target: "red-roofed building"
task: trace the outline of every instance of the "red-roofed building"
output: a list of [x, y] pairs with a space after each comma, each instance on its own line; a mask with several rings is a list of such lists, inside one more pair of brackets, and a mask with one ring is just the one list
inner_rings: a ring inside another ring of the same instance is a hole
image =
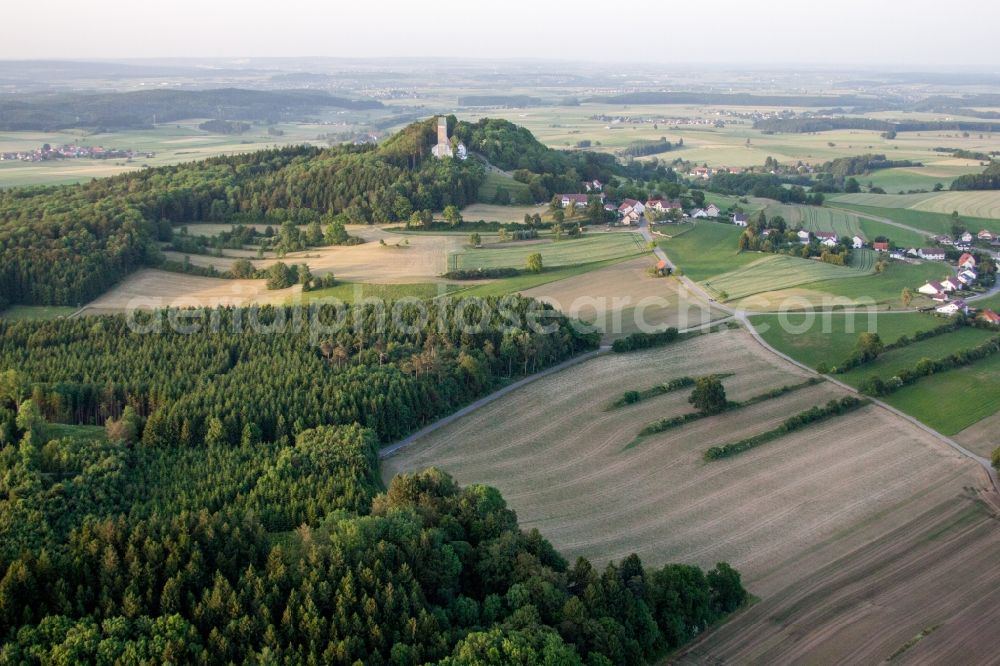
[[960, 257], [957, 265], [961, 267], [968, 268], [975, 268], [976, 264], [976, 261], [973, 255], [969, 253], [963, 253]]
[[985, 309], [980, 313], [980, 317], [984, 320], [992, 324], [996, 325], [1000, 325], [1000, 316], [991, 309]]
[[873, 248], [877, 251], [881, 252], [885, 252], [889, 251], [889, 242], [879, 242], [877, 241], [873, 243]]

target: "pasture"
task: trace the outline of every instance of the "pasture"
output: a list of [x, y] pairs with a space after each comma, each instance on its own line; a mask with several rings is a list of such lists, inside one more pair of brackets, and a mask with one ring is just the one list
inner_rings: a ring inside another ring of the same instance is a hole
[[675, 278], [653, 278], [646, 272], [655, 262], [651, 256], [618, 263], [590, 272], [524, 290], [522, 294], [549, 303], [569, 315], [594, 326], [603, 333], [606, 340], [642, 330], [649, 331], [671, 326], [681, 329], [707, 324], [716, 319], [726, 316], [722, 311], [703, 302], [690, 292]]
[[753, 253], [739, 253], [737, 243], [742, 230], [732, 224], [712, 222], [696, 222], [690, 229], [678, 234], [671, 238], [658, 240], [658, 245], [663, 249], [674, 264], [680, 268], [687, 277], [699, 282], [720, 274], [725, 273], [757, 260], [760, 256]]
[[642, 239], [638, 234], [625, 232], [601, 232], [593, 231], [579, 238], [565, 238], [559, 241], [548, 240], [511, 242], [499, 247], [466, 248], [449, 257], [450, 268], [459, 269], [497, 268], [506, 267], [524, 269], [528, 255], [541, 253], [544, 267], [560, 267], [631, 256], [648, 252]]
[[884, 399], [888, 403], [925, 423], [945, 435], [953, 435], [1000, 410], [1000, 384], [996, 381], [1000, 368], [1000, 355], [992, 355], [971, 365], [942, 372], [921, 379], [895, 392]]
[[[733, 432], [761, 432], [777, 425], [785, 416], [843, 394], [827, 382], [746, 409], [701, 420], [645, 439], [641, 447], [624, 448], [643, 425], [659, 418], [688, 412], [687, 391], [674, 392], [608, 412], [602, 408], [610, 398], [677, 376], [733, 372], [724, 382], [729, 397], [742, 400], [764, 389], [802, 381], [803, 373], [762, 350], [745, 332], [729, 331], [701, 336], [660, 349], [621, 355], [607, 355], [536, 381], [428, 435], [383, 462], [383, 477], [435, 465], [453, 474], [460, 483], [486, 483], [499, 488], [526, 528], [538, 528], [570, 559], [587, 555], [596, 565], [635, 552], [648, 564], [683, 562], [705, 565], [727, 560], [743, 572], [745, 585], [761, 600], [691, 648], [694, 662], [712, 661], [714, 655], [746, 654], [766, 663], [787, 654], [793, 660], [806, 645], [829, 661], [848, 660], [862, 645], [867, 662], [884, 660], [928, 624], [938, 624], [967, 611], [967, 603], [1000, 586], [1000, 573], [993, 564], [1000, 536], [985, 515], [955, 523], [977, 506], [964, 488], [984, 486], [985, 478], [976, 467], [918, 429], [873, 406], [796, 433], [739, 456], [707, 464], [700, 457], [706, 447], [731, 440]], [[930, 550], [938, 554], [915, 574], [912, 565]], [[939, 529], [950, 537], [944, 542], [931, 539]], [[978, 645], [993, 647], [985, 632]], [[793, 614], [812, 621], [788, 623]], [[914, 575], [930, 585], [913, 586]]]
[[499, 189], [506, 190], [510, 196], [510, 202], [531, 201], [530, 191], [527, 185], [506, 174], [488, 168], [486, 176], [478, 191], [478, 199], [483, 202], [492, 203], [496, 201], [497, 194]]
[[403, 299], [415, 299], [426, 300], [445, 296], [461, 289], [459, 285], [443, 283], [415, 283], [391, 284], [344, 282], [332, 287], [297, 293], [289, 298], [289, 304], [308, 303], [319, 300], [333, 299], [347, 304], [359, 302], [368, 299], [376, 299], [380, 301], [393, 301]]
[[500, 296], [517, 292], [523, 292], [550, 283], [585, 275], [630, 259], [630, 257], [620, 257], [604, 260], [552, 268], [547, 268], [540, 273], [524, 273], [512, 277], [479, 282], [462, 290], [462, 296], [473, 296], [477, 297]]
[[[741, 300], [738, 304], [741, 309], [756, 310], [771, 310], [781, 308], [824, 307], [853, 304], [887, 309], [900, 308], [902, 289], [907, 286], [914, 291], [926, 281], [945, 277], [948, 273], [947, 267], [937, 262], [909, 262], [891, 261], [884, 272], [868, 274], [857, 277], [844, 277], [814, 282], [798, 288], [782, 289], [754, 294]], [[910, 308], [931, 304], [930, 298], [915, 293]]]
[[870, 241], [878, 237], [882, 236], [887, 238], [898, 247], [915, 248], [927, 245], [927, 234], [908, 230], [867, 217], [863, 217], [863, 213], [857, 217], [863, 233], [863, 237]]
[[929, 212], [949, 214], [956, 210], [960, 216], [989, 219], [1000, 220], [1000, 191], [961, 191], [940, 193], [935, 196], [922, 200], [911, 206], [915, 209]]
[[715, 276], [701, 283], [704, 287], [712, 292], [721, 300], [736, 300], [758, 293], [786, 289], [815, 282], [834, 279], [859, 278], [868, 274], [860, 268], [837, 266], [816, 260], [774, 254], [760, 255], [756, 253], [747, 253], [756, 258], [756, 260], [732, 271]]
[[778, 215], [782, 216], [790, 228], [800, 227], [806, 230], [814, 232], [821, 231], [834, 232], [839, 237], [852, 237], [857, 235], [868, 240], [857, 216], [848, 212], [823, 207], [787, 204], [782, 204], [775, 202], [767, 205], [764, 211], [768, 218]]
[[[874, 361], [837, 376], [840, 380], [855, 387], [865, 378], [874, 375], [884, 378], [890, 378], [903, 369], [911, 368], [924, 358], [939, 359], [960, 351], [974, 347], [996, 335], [995, 331], [971, 328], [963, 328], [956, 331], [911, 344], [896, 350], [891, 350], [881, 355]], [[944, 324], [947, 320], [939, 319], [938, 324]], [[922, 420], [924, 415], [913, 414]], [[995, 406], [1000, 410], [1000, 403]], [[933, 377], [928, 379], [933, 382]]]
[[[859, 213], [887, 218], [933, 234], [950, 234], [953, 221], [952, 213], [957, 211], [964, 226], [974, 232], [984, 228], [1000, 234], [1000, 192], [986, 191], [982, 192], [949, 192], [930, 195], [926, 194], [912, 195], [877, 195], [865, 194], [836, 196], [829, 203], [834, 206], [841, 206]], [[894, 237], [898, 230], [884, 233], [899, 244], [903, 244]]]
[[845, 204], [858, 206], [882, 208], [909, 208], [927, 199], [938, 196], [934, 193], [921, 193], [904, 195], [863, 193], [831, 195], [829, 202], [838, 205]]
[[851, 355], [855, 348], [858, 336], [863, 332], [877, 332], [884, 343], [894, 342], [904, 335], [911, 336], [918, 332], [932, 329], [944, 323], [942, 319], [930, 314], [913, 312], [877, 313], [822, 312], [818, 313], [796, 313], [757, 315], [750, 318], [753, 326], [769, 345], [814, 369], [821, 364], [832, 366], [839, 364]]

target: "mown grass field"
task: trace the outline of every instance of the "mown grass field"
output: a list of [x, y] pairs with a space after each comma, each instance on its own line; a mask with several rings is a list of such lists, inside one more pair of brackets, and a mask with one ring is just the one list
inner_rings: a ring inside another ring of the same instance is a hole
[[486, 178], [480, 187], [478, 193], [478, 199], [485, 203], [494, 203], [498, 188], [506, 189], [510, 196], [511, 203], [521, 200], [530, 201], [530, 191], [527, 185], [501, 173], [493, 171], [487, 171]]
[[785, 289], [816, 282], [834, 279], [856, 279], [867, 275], [863, 270], [850, 267], [837, 266], [816, 260], [791, 257], [786, 255], [747, 253], [756, 258], [756, 260], [732, 271], [718, 275], [702, 282], [705, 287], [715, 293], [720, 300], [733, 300], [763, 292]]
[[69, 316], [75, 312], [77, 308], [70, 306], [38, 306], [14, 305], [0, 311], [0, 320], [15, 321], [32, 321], [56, 319], [56, 318]]
[[931, 314], [913, 312], [901, 313], [864, 313], [824, 312], [820, 313], [789, 313], [785, 315], [772, 314], [752, 316], [750, 321], [765, 340], [772, 346], [802, 363], [814, 368], [822, 364], [833, 366], [848, 358], [854, 351], [858, 336], [863, 332], [876, 332], [886, 344], [894, 342], [904, 335], [911, 336], [917, 332], [932, 329], [945, 321]]
[[930, 190], [939, 183], [947, 189], [955, 178], [961, 175], [977, 172], [979, 168], [962, 166], [931, 165], [923, 167], [903, 167], [887, 169], [881, 169], [869, 174], [857, 177], [860, 183], [866, 186], [870, 185], [880, 187], [887, 192], [891, 193], [904, 192], [912, 190]]
[[908, 230], [876, 220], [859, 216], [859, 221], [864, 237], [870, 241], [881, 236], [887, 238], [898, 247], [913, 248], [925, 246], [928, 242], [926, 234]]
[[1000, 233], [1000, 191], [962, 191], [957, 192], [928, 193], [909, 195], [852, 194], [835, 196], [830, 201], [831, 205], [887, 218], [935, 234], [949, 234], [953, 222], [952, 213], [957, 211], [965, 227], [974, 232], [984, 228]]
[[385, 284], [371, 283], [345, 282], [332, 287], [296, 294], [293, 301], [309, 302], [324, 299], [335, 299], [348, 304], [367, 299], [376, 299], [386, 301], [392, 301], [405, 298], [426, 300], [449, 294], [461, 289], [460, 285], [445, 283]]
[[790, 228], [801, 227], [809, 231], [826, 231], [836, 233], [838, 237], [852, 237], [858, 234], [868, 240], [857, 216], [847, 212], [821, 207], [789, 204], [771, 203], [764, 210], [765, 214], [770, 218], [776, 215], [782, 216]]
[[505, 247], [495, 248], [468, 248], [449, 259], [457, 269], [497, 268], [506, 267], [524, 269], [528, 255], [536, 253], [542, 254], [543, 267], [568, 266], [615, 258], [626, 257], [648, 252], [641, 237], [634, 233], [592, 232], [582, 237], [574, 239], [565, 238], [559, 241], [518, 242]]
[[920, 202], [935, 196], [935, 193], [921, 193], [905, 195], [886, 194], [856, 193], [850, 194], [831, 195], [829, 201], [837, 205], [843, 204], [879, 208], [908, 208]]
[[663, 249], [671, 260], [692, 280], [701, 281], [726, 272], [755, 261], [759, 256], [752, 253], [738, 253], [737, 243], [742, 230], [731, 224], [711, 222], [697, 222], [692, 228], [681, 233], [670, 239], [658, 241], [658, 245]]
[[992, 219], [1000, 219], [1000, 191], [961, 191], [941, 193], [918, 202], [911, 207], [917, 210], [948, 214], [957, 211], [961, 215], [977, 218]]
[[[853, 386], [858, 386], [863, 379], [875, 375], [885, 379], [893, 376], [902, 369], [911, 368], [924, 358], [939, 359], [960, 351], [971, 348], [996, 335], [996, 331], [971, 328], [963, 328], [956, 331], [911, 344], [904, 347], [886, 352], [874, 361], [837, 376], [837, 378]], [[943, 319], [939, 319], [940, 325], [947, 322]], [[923, 381], [933, 381], [934, 377], [930, 377]], [[1000, 410], [1000, 403], [996, 407]]]
[[990, 416], [1000, 410], [1000, 382], [996, 381], [1000, 373], [1000, 355], [995, 354], [971, 365], [935, 374], [920, 380], [899, 390], [887, 397], [885, 401], [946, 435], [953, 435], [982, 419]]
[[941, 279], [950, 274], [947, 266], [937, 262], [912, 263], [897, 261], [891, 261], [883, 273], [865, 275], [860, 278], [846, 277], [815, 282], [808, 285], [809, 289], [823, 292], [861, 302], [871, 302], [895, 306], [899, 305], [903, 288], [909, 287], [918, 301], [925, 298], [914, 292], [928, 280]]
[[540, 273], [524, 273], [513, 277], [494, 280], [466, 288], [461, 291], [461, 296], [474, 296], [478, 297], [497, 296], [528, 290], [551, 283], [585, 275], [629, 260], [629, 256], [554, 268], [547, 268]]

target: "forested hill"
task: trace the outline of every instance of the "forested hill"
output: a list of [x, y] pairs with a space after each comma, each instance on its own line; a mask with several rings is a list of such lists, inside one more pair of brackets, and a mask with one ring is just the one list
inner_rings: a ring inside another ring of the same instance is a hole
[[[436, 141], [434, 118], [409, 125], [379, 146], [292, 147], [143, 170], [72, 186], [0, 190], [0, 308], [7, 303], [75, 305], [92, 299], [138, 266], [157, 261], [152, 240], [170, 240], [171, 226], [196, 221], [238, 222], [281, 221], [303, 210], [353, 223], [406, 221], [414, 210], [440, 210], [449, 204], [461, 207], [474, 202], [486, 172], [479, 160], [432, 159], [429, 152]], [[502, 168], [517, 168], [538, 200], [547, 200], [553, 192], [576, 186], [582, 177], [606, 178], [613, 163], [588, 154], [554, 151], [539, 144], [529, 132], [506, 121], [484, 120], [472, 125], [450, 119], [454, 134]]]
[[1000, 189], [1000, 162], [996, 161], [992, 161], [988, 167], [980, 174], [974, 174], [964, 175], [954, 180], [951, 186], [951, 190], [995, 190]]
[[[442, 471], [396, 478], [386, 491], [378, 471], [377, 447], [505, 383], [596, 345], [596, 337], [577, 334], [562, 314], [546, 308], [538, 323], [553, 325], [552, 333], [532, 330], [527, 314], [539, 304], [516, 298], [450, 304], [443, 321], [456, 323], [458, 308], [484, 328], [474, 333], [424, 317], [414, 305], [379, 328], [373, 306], [355, 306], [344, 329], [310, 339], [311, 325], [296, 325], [286, 310], [263, 308], [257, 315], [265, 330], [237, 330], [253, 316], [248, 310], [219, 310], [219, 326], [193, 335], [169, 330], [134, 333], [123, 316], [0, 324], [0, 663], [76, 663], [589, 664], [642, 664], [696, 636], [747, 600], [738, 573], [723, 563], [707, 573], [689, 564], [646, 569], [635, 555], [603, 568], [581, 559], [571, 566], [537, 531], [522, 532], [498, 491], [481, 486], [460, 487]], [[98, 433], [58, 424], [105, 423], [107, 438]], [[321, 323], [337, 321], [329, 308], [318, 315]], [[284, 313], [287, 328], [272, 328]]]
[[229, 88], [208, 90], [152, 90], [90, 94], [67, 93], [39, 96], [0, 96], [0, 131], [50, 131], [69, 128], [89, 128], [111, 131], [149, 127], [153, 124], [193, 118], [215, 118], [231, 120], [260, 121], [300, 120], [327, 108], [374, 109], [384, 106], [376, 100], [354, 100], [308, 90], [263, 91]]

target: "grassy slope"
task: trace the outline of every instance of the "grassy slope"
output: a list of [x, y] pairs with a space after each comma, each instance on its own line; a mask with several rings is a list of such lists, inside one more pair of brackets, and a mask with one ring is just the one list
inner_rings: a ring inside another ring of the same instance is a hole
[[[460, 296], [474, 296], [478, 297], [499, 296], [524, 290], [559, 280], [576, 276], [624, 261], [631, 257], [620, 257], [600, 261], [548, 269], [538, 274], [531, 274], [527, 273], [510, 278], [501, 279], [463, 289]], [[651, 256], [650, 265], [654, 263]]]
[[[952, 219], [949, 214], [939, 213], [903, 208], [889, 208], [862, 206], [834, 201], [833, 204], [851, 210], [887, 218], [928, 232], [932, 234], [950, 234]], [[993, 220], [962, 216], [961, 221], [966, 228], [975, 231], [985, 228], [1000, 234], [1000, 220]], [[894, 238], [890, 234], [886, 233], [889, 237]]]
[[359, 299], [372, 298], [383, 300], [396, 300], [404, 298], [411, 298], [428, 299], [456, 291], [461, 288], [453, 284], [416, 283], [412, 284], [384, 284], [349, 282], [344, 282], [331, 287], [302, 293], [303, 301], [308, 302], [323, 298], [337, 299], [345, 303], [352, 303]]
[[910, 231], [881, 222], [861, 217], [859, 219], [861, 228], [866, 239], [872, 240], [877, 237], [883, 236], [889, 239], [898, 246], [905, 247], [921, 247], [927, 243], [926, 237], [922, 234]]
[[711, 222], [699, 222], [690, 230], [671, 239], [659, 241], [659, 245], [676, 265], [680, 267], [686, 276], [696, 281], [701, 281], [735, 269], [760, 259], [760, 255], [752, 253], [737, 253], [737, 241], [742, 230], [734, 225]]
[[919, 419], [931, 427], [946, 435], [953, 435], [983, 418], [994, 414], [1000, 405], [1000, 383], [996, 379], [1000, 371], [1000, 355], [993, 355], [972, 365], [936, 374], [905, 387], [887, 397], [884, 401]]
[[766, 341], [780, 351], [811, 367], [815, 367], [822, 363], [832, 366], [843, 361], [854, 351], [858, 334], [870, 330], [878, 333], [884, 342], [893, 342], [903, 335], [911, 335], [919, 331], [931, 329], [943, 323], [942, 319], [928, 314], [909, 312], [905, 313], [886, 313], [853, 315], [844, 313], [761, 315], [752, 317], [751, 322]]
[[832, 231], [840, 237], [846, 236], [850, 237], [855, 235], [864, 233], [857, 216], [853, 214], [827, 208], [800, 205], [773, 203], [766, 206], [765, 213], [769, 218], [778, 215], [782, 216], [792, 229], [799, 226], [810, 231]]
[[490, 248], [470, 249], [457, 255], [457, 267], [461, 269], [492, 268], [503, 267], [524, 268], [528, 255], [535, 253], [541, 253], [544, 267], [555, 267], [581, 264], [613, 258], [633, 256], [647, 251], [641, 238], [636, 234], [602, 232], [597, 234], [592, 233], [577, 239], [564, 239], [560, 241], [535, 243], [531, 242], [517, 243], [503, 248]]
[[478, 199], [485, 203], [493, 203], [498, 187], [503, 187], [510, 193], [512, 201], [517, 201], [517, 197], [522, 194], [530, 197], [530, 192], [527, 185], [502, 174], [493, 171], [489, 171], [483, 183], [480, 187], [478, 193]]
[[959, 351], [973, 347], [996, 335], [995, 331], [970, 328], [964, 328], [957, 331], [918, 342], [899, 349], [886, 352], [875, 361], [838, 376], [843, 381], [856, 387], [864, 378], [875, 375], [885, 378], [893, 376], [901, 370], [916, 365], [922, 358], [938, 359]]
[[928, 280], [939, 279], [948, 275], [948, 268], [941, 263], [929, 262], [915, 264], [893, 261], [883, 273], [867, 275], [860, 278], [845, 278], [820, 281], [809, 284], [808, 288], [856, 300], [872, 299], [875, 303], [898, 303], [903, 287], [909, 287], [914, 291]]
[[865, 273], [859, 270], [785, 255], [763, 255], [748, 253], [758, 259], [749, 264], [704, 282], [705, 286], [728, 299], [736, 299], [763, 292], [789, 288], [821, 281], [856, 279], [863, 277]]

